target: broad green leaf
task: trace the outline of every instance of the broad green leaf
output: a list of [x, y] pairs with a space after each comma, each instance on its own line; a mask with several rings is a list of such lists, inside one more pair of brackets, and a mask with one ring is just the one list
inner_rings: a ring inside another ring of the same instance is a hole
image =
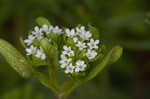
[[111, 49], [112, 50], [108, 52], [108, 53], [100, 63], [92, 69], [86, 77], [81, 79], [75, 80], [69, 80], [64, 86], [64, 91], [65, 89], [64, 93], [61, 94], [64, 96], [65, 96], [71, 93], [72, 90], [73, 92], [73, 89], [90, 80], [97, 76], [97, 74], [101, 72], [107, 65], [115, 62], [119, 59], [122, 54], [122, 48], [118, 46], [115, 46], [115, 47]]
[[50, 23], [46, 18], [42, 17], [38, 17], [36, 20], [37, 24], [40, 26], [44, 25], [42, 24], [51, 25]]
[[115, 62], [119, 59], [122, 54], [122, 50], [123, 51], [121, 47], [119, 46], [115, 46], [115, 47], [111, 49], [111, 50], [104, 58], [95, 68], [94, 67], [92, 71], [91, 69], [91, 71], [87, 77], [86, 76], [85, 81], [91, 80], [92, 79], [99, 73], [109, 64], [111, 64]]
[[32, 68], [31, 66], [27, 61], [22, 55], [19, 51], [18, 52], [16, 48], [15, 48], [10, 44], [8, 42], [1, 39], [0, 40], [0, 54], [4, 55], [3, 56], [13, 69], [15, 69], [20, 75], [24, 77], [28, 77], [30, 76], [32, 72]]

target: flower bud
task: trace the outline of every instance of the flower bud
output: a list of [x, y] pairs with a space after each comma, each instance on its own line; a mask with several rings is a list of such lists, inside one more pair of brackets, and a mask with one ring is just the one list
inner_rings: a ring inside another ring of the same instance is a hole
[[49, 39], [42, 39], [41, 42], [40, 42], [43, 49], [45, 53], [47, 58], [47, 62], [51, 63], [55, 63], [56, 61], [57, 56], [58, 52], [57, 53], [57, 48], [51, 44], [48, 40]]

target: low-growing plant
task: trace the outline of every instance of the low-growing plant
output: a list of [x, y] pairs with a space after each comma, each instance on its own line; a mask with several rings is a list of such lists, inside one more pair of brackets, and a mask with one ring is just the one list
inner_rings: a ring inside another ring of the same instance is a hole
[[[98, 30], [94, 27], [90, 25], [86, 27], [81, 25], [79, 25], [73, 28], [65, 28], [67, 27], [60, 28], [57, 26], [52, 26], [50, 22], [46, 19], [42, 17], [36, 19], [38, 26], [33, 27], [35, 28], [29, 31], [27, 39], [23, 40], [22, 37], [20, 40], [25, 49], [26, 55], [22, 55], [19, 51], [10, 44], [4, 40], [0, 39], [0, 52], [4, 57], [10, 65], [13, 68], [22, 76], [26, 78], [31, 77], [31, 75], [35, 75], [38, 80], [46, 87], [51, 89], [55, 94], [58, 99], [62, 99], [67, 98], [68, 95], [77, 87], [83, 84], [92, 79], [106, 67], [106, 66], [111, 64], [115, 62], [119, 59], [122, 54], [122, 49], [120, 46], [116, 46], [106, 53], [104, 44], [103, 44], [101, 40], [99, 40], [100, 36]], [[56, 71], [60, 71], [60, 72], [64, 73], [65, 76], [67, 76], [67, 80], [61, 85], [59, 83], [57, 79], [56, 78]], [[42, 72], [37, 69], [37, 65], [39, 67], [44, 66], [48, 67], [46, 72]]]

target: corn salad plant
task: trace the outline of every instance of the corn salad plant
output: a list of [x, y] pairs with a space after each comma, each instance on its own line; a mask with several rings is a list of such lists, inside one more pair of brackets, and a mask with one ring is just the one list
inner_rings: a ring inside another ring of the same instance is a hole
[[[10, 65], [13, 68], [22, 76], [26, 78], [31, 77], [33, 77], [30, 75], [33, 75], [46, 87], [51, 89], [54, 93], [58, 99], [62, 99], [67, 98], [68, 95], [77, 87], [83, 84], [92, 79], [106, 67], [106, 66], [111, 64], [115, 62], [119, 59], [122, 54], [122, 49], [120, 46], [116, 46], [106, 53], [105, 52], [105, 47], [101, 40], [99, 40], [99, 33], [96, 28], [90, 25], [86, 26], [79, 25], [73, 28], [69, 28], [65, 27], [61, 28], [59, 26], [55, 26], [51, 25], [49, 21], [46, 19], [42, 17], [36, 19], [37, 25], [33, 29], [29, 31], [27, 38], [23, 39], [20, 39], [21, 43], [24, 47], [26, 55], [22, 55], [19, 51], [6, 41], [0, 39], [0, 52], [4, 57]], [[56, 77], [56, 71], [62, 72], [67, 78], [67, 79], [61, 86]], [[37, 66], [39, 67], [44, 66], [48, 67], [47, 69], [47, 73], [39, 72], [41, 71], [37, 70]]]

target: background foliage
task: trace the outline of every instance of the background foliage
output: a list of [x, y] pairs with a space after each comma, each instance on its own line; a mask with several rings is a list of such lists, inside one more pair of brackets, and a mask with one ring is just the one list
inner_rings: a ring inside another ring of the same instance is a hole
[[[24, 53], [23, 49], [19, 41], [19, 37], [21, 36], [25, 37], [26, 33], [29, 29], [35, 25], [35, 19], [40, 16], [43, 16], [50, 20], [52, 24], [58, 24], [61, 26], [67, 26], [72, 27], [72, 25], [82, 24], [86, 24], [90, 23], [99, 29], [101, 37], [101, 39], [109, 48], [117, 44], [121, 45], [124, 49], [124, 53], [120, 60], [112, 66], [107, 68], [93, 80], [84, 85], [76, 90], [70, 97], [70, 99], [84, 99], [82, 98], [91, 99], [130, 99], [149, 99], [150, 97], [149, 93], [150, 89], [150, 27], [148, 19], [150, 10], [150, 0], [108, 0], [110, 1], [102, 0], [0, 0], [0, 38], [3, 38], [8, 41], [12, 44], [18, 49]], [[26, 80], [19, 76], [7, 63], [1, 55], [0, 58], [0, 99], [20, 99], [20, 97], [24, 97], [24, 99], [50, 99], [54, 97], [50, 91], [39, 83], [33, 78]]]

